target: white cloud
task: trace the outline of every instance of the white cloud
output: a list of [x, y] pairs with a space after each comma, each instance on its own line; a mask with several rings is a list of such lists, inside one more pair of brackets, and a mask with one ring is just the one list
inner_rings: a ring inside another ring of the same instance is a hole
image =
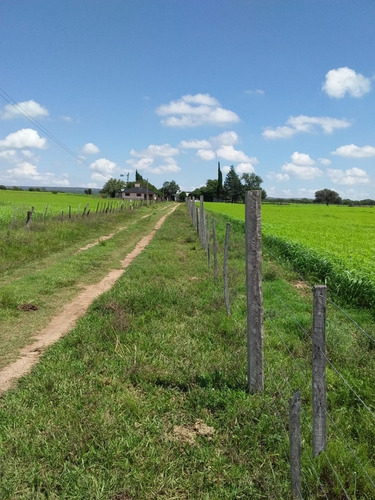
[[0, 151], [0, 159], [2, 159], [8, 162], [16, 162], [20, 161], [20, 158], [19, 151], [15, 150], [7, 150], [3, 151]]
[[14, 148], [19, 149], [31, 147], [30, 148], [44, 149], [46, 147], [47, 143], [46, 139], [39, 136], [37, 131], [32, 129], [27, 129], [21, 129], [16, 132], [9, 134], [4, 140], [0, 140], [0, 148], [8, 148], [12, 149]]
[[253, 173], [256, 171], [251, 163], [242, 162], [244, 163], [239, 163], [235, 169], [237, 174], [240, 175], [244, 173]]
[[184, 141], [185, 140], [181, 141], [179, 146], [183, 149], [209, 149], [211, 148], [211, 144], [209, 141], [205, 140], [196, 140]]
[[69, 186], [70, 184], [67, 174], [62, 174], [62, 177], [57, 177], [54, 173], [48, 172], [44, 173], [40, 173], [35, 165], [25, 161], [23, 162], [19, 162], [16, 167], [6, 170], [5, 175], [6, 182], [11, 183], [19, 183], [21, 180], [23, 184], [32, 183], [36, 183], [40, 185], [61, 186]]
[[311, 166], [315, 164], [315, 161], [307, 154], [302, 153], [294, 152], [291, 157], [292, 163], [302, 166]]
[[30, 101], [21, 102], [14, 105], [8, 104], [4, 107], [3, 111], [0, 111], [0, 118], [4, 120], [8, 120], [21, 117], [22, 116], [22, 112], [31, 117], [31, 118], [44, 117], [48, 116], [49, 114], [48, 110], [33, 100], [28, 100]]
[[367, 145], [362, 147], [357, 146], [353, 144], [342, 146], [332, 152], [332, 154], [345, 157], [354, 158], [366, 158], [375, 156], [375, 147]]
[[118, 167], [117, 164], [109, 160], [104, 158], [101, 158], [97, 160], [90, 164], [90, 168], [95, 172], [100, 174], [106, 178], [106, 180], [109, 178], [113, 177], [114, 174], [118, 171]]
[[351, 125], [349, 121], [345, 119], [339, 119], [328, 117], [312, 117], [304, 115], [300, 115], [295, 117], [292, 116], [287, 120], [286, 125], [274, 128], [268, 127], [265, 129], [262, 135], [268, 139], [278, 139], [289, 138], [298, 133], [315, 133], [320, 129], [326, 134], [331, 134], [334, 130], [348, 127]]
[[354, 167], [355, 168], [345, 170], [335, 169], [328, 169], [327, 172], [332, 182], [336, 184], [347, 185], [363, 184], [367, 184], [371, 181], [368, 175], [364, 170]]
[[282, 166], [282, 171], [290, 175], [301, 179], [310, 180], [320, 176], [324, 173], [317, 167], [308, 166], [304, 166], [296, 165], [292, 163], [288, 163]]
[[319, 158], [318, 161], [321, 165], [325, 166], [329, 166], [332, 163], [331, 160], [324, 158]]
[[201, 159], [207, 161], [211, 161], [215, 159], [216, 158], [216, 154], [215, 151], [208, 149], [201, 149], [197, 151], [197, 156]]
[[239, 150], [236, 150], [232, 145], [226, 145], [219, 148], [216, 153], [218, 157], [222, 158], [231, 162], [235, 162], [256, 163], [258, 159], [254, 158], [251, 158], [243, 152]]
[[156, 111], [158, 115], [166, 118], [162, 119], [162, 124], [173, 127], [193, 127], [205, 125], [211, 125], [224, 126], [230, 123], [235, 123], [240, 121], [238, 115], [232, 111], [222, 108], [217, 100], [208, 94], [198, 94], [194, 95], [186, 95], [176, 101], [172, 101], [168, 104], [159, 106]]
[[87, 143], [83, 146], [82, 151], [83, 154], [96, 154], [100, 152], [100, 149], [94, 144], [90, 142], [88, 143]]
[[173, 156], [179, 155], [179, 149], [173, 147], [169, 144], [163, 144], [161, 145], [149, 145], [145, 150], [138, 151], [131, 149], [130, 154], [133, 158], [127, 160], [127, 162], [132, 168], [157, 175], [181, 170]]
[[284, 182], [289, 181], [290, 178], [288, 174], [284, 174], [280, 173], [271, 172], [266, 176], [271, 180], [275, 180], [278, 182]]
[[179, 149], [173, 147], [169, 144], [164, 144], [160, 145], [150, 145], [145, 149], [138, 152], [133, 149], [130, 152], [131, 156], [142, 158], [145, 157], [149, 158], [162, 157], [170, 157], [179, 154]]
[[164, 158], [161, 164], [154, 167], [152, 166], [148, 166], [147, 168], [143, 168], [144, 171], [150, 173], [158, 175], [161, 175], [167, 173], [177, 172], [181, 170], [174, 158]]
[[239, 138], [237, 133], [233, 131], [225, 131], [217, 136], [211, 137], [211, 141], [214, 145], [231, 146], [238, 143], [239, 142]]
[[341, 68], [330, 70], [326, 75], [326, 80], [321, 89], [331, 97], [338, 98], [343, 98], [347, 93], [353, 97], [361, 97], [371, 90], [371, 84], [370, 79], [365, 77], [361, 74], [347, 67], [341, 67]]

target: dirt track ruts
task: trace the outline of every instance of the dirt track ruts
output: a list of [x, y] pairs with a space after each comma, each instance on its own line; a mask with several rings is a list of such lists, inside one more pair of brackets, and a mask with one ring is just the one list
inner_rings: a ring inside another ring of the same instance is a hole
[[175, 205], [171, 210], [158, 221], [151, 232], [140, 240], [136, 246], [121, 262], [122, 267], [111, 271], [98, 283], [86, 286], [78, 296], [71, 302], [65, 305], [61, 313], [52, 318], [48, 325], [35, 336], [35, 341], [21, 349], [19, 358], [1, 370], [0, 371], [0, 395], [13, 387], [18, 379], [30, 372], [33, 366], [38, 363], [41, 356], [45, 349], [54, 343], [71, 330], [79, 319], [85, 314], [93, 301], [99, 296], [112, 288], [115, 283], [131, 263], [146, 247], [150, 242], [167, 217], [179, 206]]

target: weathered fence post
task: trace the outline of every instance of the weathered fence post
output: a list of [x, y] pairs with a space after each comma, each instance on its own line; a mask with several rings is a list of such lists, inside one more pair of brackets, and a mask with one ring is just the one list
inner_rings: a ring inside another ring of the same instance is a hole
[[195, 199], [193, 196], [192, 205], [192, 213], [193, 225], [196, 230], [197, 227], [197, 212], [195, 203]]
[[200, 194], [200, 198], [199, 219], [199, 233], [201, 244], [204, 249], [206, 249], [206, 237], [205, 224], [204, 203], [204, 196]]
[[326, 367], [325, 358], [325, 336], [326, 314], [326, 301], [327, 291], [325, 285], [314, 286], [313, 321], [312, 348], [312, 385], [313, 407], [313, 457], [315, 457], [322, 451], [326, 449], [327, 440], [326, 439], [326, 376], [325, 371]]
[[217, 263], [217, 250], [216, 231], [216, 221], [217, 220], [213, 219], [213, 230], [212, 228], [213, 234], [213, 244], [214, 264], [214, 279], [215, 285], [217, 282], [217, 272], [218, 268]]
[[301, 486], [301, 432], [300, 423], [301, 401], [301, 391], [299, 390], [290, 398], [289, 405], [289, 432], [290, 454], [290, 462], [291, 484], [292, 497], [299, 500], [302, 499]]
[[211, 266], [211, 256], [210, 237], [210, 223], [209, 216], [207, 213], [206, 222], [206, 245], [208, 264], [209, 269]]
[[26, 226], [28, 228], [30, 228], [31, 224], [31, 219], [34, 212], [34, 207], [32, 207], [31, 210], [27, 211], [27, 215]]
[[263, 354], [263, 308], [262, 285], [262, 252], [261, 229], [261, 190], [254, 190], [246, 192], [245, 207], [245, 230], [246, 252], [246, 270], [247, 292], [247, 364], [248, 388], [251, 393], [263, 391], [264, 381]]
[[229, 317], [230, 315], [230, 303], [229, 299], [228, 278], [228, 263], [229, 245], [230, 227], [230, 223], [227, 223], [226, 226], [225, 244], [224, 251], [224, 264], [223, 268], [224, 290], [224, 295], [227, 313]]

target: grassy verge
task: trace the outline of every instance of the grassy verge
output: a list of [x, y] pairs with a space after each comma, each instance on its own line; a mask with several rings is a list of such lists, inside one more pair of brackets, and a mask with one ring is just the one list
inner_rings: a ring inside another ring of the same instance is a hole
[[[190, 222], [182, 208], [167, 220], [145, 252], [139, 256], [111, 291], [98, 299], [73, 331], [49, 350], [31, 375], [21, 380], [17, 389], [6, 394], [0, 401], [0, 497], [6, 499], [50, 499], [59, 498], [127, 500], [160, 498], [179, 499], [290, 498], [287, 433], [287, 403], [292, 391], [302, 387], [304, 412], [303, 498], [321, 498], [322, 490], [314, 473], [315, 468], [329, 498], [343, 498], [324, 457], [310, 467], [310, 432], [304, 421], [310, 422], [308, 385], [310, 349], [300, 329], [280, 305], [279, 296], [291, 307], [300, 324], [308, 331], [311, 323], [311, 297], [293, 284], [295, 277], [269, 260], [264, 265], [266, 382], [264, 395], [246, 394], [245, 290], [243, 255], [243, 233], [233, 230], [230, 254], [231, 318], [226, 315], [221, 283], [216, 286]], [[366, 377], [372, 377], [371, 368], [364, 377], [346, 355], [354, 348], [360, 351], [362, 367], [373, 364], [373, 354], [350, 329], [342, 328], [338, 334], [335, 327], [326, 334], [336, 349], [331, 355], [334, 360], [342, 360], [355, 383], [362, 381], [362, 396], [367, 395]], [[328, 453], [351, 496], [370, 499], [371, 491], [360, 473], [353, 479], [357, 466], [330, 430]], [[334, 394], [329, 403], [344, 427], [362, 412], [359, 407], [341, 387], [334, 374], [329, 372], [328, 384]], [[364, 436], [353, 427], [347, 437], [370, 472], [373, 458], [373, 434], [364, 416], [360, 423]], [[218, 221], [219, 247], [221, 251], [224, 228]], [[336, 327], [340, 327], [339, 319], [332, 317]]]
[[[165, 212], [166, 206], [155, 205], [151, 208], [144, 208], [131, 212], [110, 215], [90, 221], [68, 222], [63, 229], [54, 223], [48, 223], [29, 235], [24, 230], [20, 231], [27, 238], [23, 252], [32, 256], [19, 262], [17, 251], [9, 255], [9, 270], [1, 275], [0, 283], [0, 367], [4, 366], [17, 357], [20, 348], [30, 342], [30, 338], [49, 321], [51, 317], [58, 313], [66, 302], [73, 300], [85, 285], [97, 282], [112, 269], [120, 267], [120, 260], [133, 249], [139, 240], [153, 228], [156, 222]], [[90, 242], [95, 242], [100, 236], [116, 233], [113, 237], [77, 254], [77, 249]], [[44, 241], [45, 251], [37, 260], [34, 245], [34, 234]], [[22, 309], [22, 305], [32, 305], [36, 310]], [[64, 238], [60, 238], [60, 230], [64, 232]], [[19, 237], [16, 233], [14, 243]]]

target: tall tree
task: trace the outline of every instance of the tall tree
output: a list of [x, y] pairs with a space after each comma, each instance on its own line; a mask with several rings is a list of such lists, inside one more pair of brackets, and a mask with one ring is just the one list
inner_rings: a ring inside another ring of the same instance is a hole
[[242, 198], [243, 190], [243, 186], [240, 179], [238, 175], [235, 171], [233, 164], [230, 168], [230, 170], [226, 176], [224, 183], [224, 190], [225, 198], [229, 201], [233, 203], [240, 201]]
[[140, 182], [144, 180], [142, 175], [136, 170], [135, 173], [135, 182], [139, 183]]
[[263, 183], [263, 179], [259, 176], [254, 173], [248, 174], [250, 173], [246, 173], [242, 174], [241, 179], [243, 181], [244, 185], [244, 189], [245, 191], [256, 190], [261, 190], [262, 192], [262, 199], [266, 198], [267, 194], [265, 190], [261, 188], [261, 184]]
[[116, 194], [117, 193], [121, 191], [121, 189], [125, 188], [126, 184], [123, 180], [112, 178], [105, 183], [105, 184], [100, 192], [105, 195], [106, 195], [112, 198], [115, 198]]
[[326, 203], [327, 207], [330, 204], [341, 204], [342, 200], [338, 193], [332, 190], [328, 189], [323, 189], [315, 192], [315, 198], [314, 202], [317, 203]]
[[221, 199], [223, 191], [223, 181], [222, 174], [220, 166], [220, 162], [218, 162], [218, 173], [217, 186], [216, 197], [219, 201]]
[[169, 198], [171, 198], [177, 194], [180, 190], [180, 188], [178, 184], [173, 180], [171, 181], [165, 181], [163, 184], [162, 188], [164, 195], [164, 197]]

